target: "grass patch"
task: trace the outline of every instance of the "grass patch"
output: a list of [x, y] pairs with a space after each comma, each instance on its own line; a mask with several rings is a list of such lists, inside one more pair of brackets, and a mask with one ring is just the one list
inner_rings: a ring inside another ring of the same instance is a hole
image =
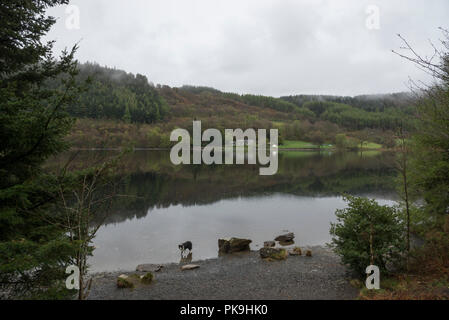
[[284, 145], [279, 146], [279, 148], [299, 148], [317, 148], [317, 146], [311, 143], [303, 141], [295, 140], [285, 140], [283, 144]]
[[363, 148], [366, 149], [381, 149], [382, 147], [382, 145], [372, 142], [367, 142], [363, 143]]
[[[319, 146], [316, 145], [312, 143], [298, 140], [285, 140], [282, 145], [279, 146], [279, 149], [319, 149]], [[328, 144], [324, 144], [326, 145], [321, 146], [321, 149], [326, 149], [330, 148]]]
[[364, 287], [360, 293], [359, 299], [364, 300], [445, 300], [449, 299], [449, 284], [446, 277], [439, 277], [424, 275], [398, 275], [382, 279], [381, 277], [380, 290], [368, 290]]

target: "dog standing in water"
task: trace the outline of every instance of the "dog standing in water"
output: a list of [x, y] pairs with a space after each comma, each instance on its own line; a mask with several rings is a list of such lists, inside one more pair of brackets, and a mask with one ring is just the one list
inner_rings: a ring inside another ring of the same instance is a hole
[[188, 249], [190, 253], [192, 250], [192, 243], [191, 241], [187, 241], [183, 243], [179, 245], [178, 244], [178, 248], [181, 250], [181, 254], [182, 254]]

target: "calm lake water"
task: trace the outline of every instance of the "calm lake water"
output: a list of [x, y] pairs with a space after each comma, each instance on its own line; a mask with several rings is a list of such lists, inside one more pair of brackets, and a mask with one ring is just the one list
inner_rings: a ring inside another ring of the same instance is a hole
[[[217, 239], [225, 237], [239, 237], [252, 239], [251, 249], [262, 247], [264, 241], [270, 240], [287, 231], [295, 232], [295, 245], [322, 245], [330, 241], [329, 231], [330, 223], [335, 221], [335, 210], [345, 207], [341, 194], [362, 195], [377, 199], [381, 204], [392, 204], [395, 198], [394, 183], [393, 155], [388, 153], [366, 152], [362, 154], [352, 153], [280, 152], [279, 157], [279, 170], [275, 176], [259, 176], [257, 167], [248, 165], [220, 166], [175, 166], [170, 163], [168, 151], [138, 151], [127, 157], [124, 167], [125, 175], [121, 192], [131, 196], [118, 200], [109, 213], [106, 223], [98, 232], [94, 242], [96, 249], [90, 261], [92, 271], [133, 270], [138, 264], [180, 262], [180, 254], [177, 245], [189, 239], [193, 244], [193, 260], [212, 258], [218, 255]], [[79, 156], [84, 163], [89, 159], [95, 152], [83, 152]]]

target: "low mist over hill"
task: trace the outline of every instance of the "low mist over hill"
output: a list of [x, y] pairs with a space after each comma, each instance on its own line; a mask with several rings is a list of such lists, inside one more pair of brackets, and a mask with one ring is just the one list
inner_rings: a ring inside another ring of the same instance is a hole
[[[94, 130], [90, 136], [106, 135], [115, 136], [114, 147], [124, 143], [123, 135], [129, 134], [135, 138], [134, 142], [140, 146], [151, 147], [169, 147], [168, 133], [176, 127], [191, 129], [193, 119], [202, 120], [203, 128], [215, 128], [222, 130], [229, 128], [279, 128], [281, 140], [302, 140], [317, 143], [336, 143], [336, 135], [341, 134], [355, 137], [365, 131], [364, 135], [371, 140], [384, 145], [391, 145], [392, 141], [387, 141], [394, 131], [401, 127], [413, 130], [413, 102], [411, 94], [401, 93], [356, 96], [298, 95], [279, 98], [259, 95], [228, 93], [213, 88], [187, 85], [175, 88], [164, 85], [154, 85], [144, 76], [139, 74], [135, 75], [124, 71], [89, 63], [80, 65], [79, 82], [91, 79], [92, 84], [87, 91], [82, 94], [78, 102], [68, 108], [69, 114], [84, 120], [78, 122], [78, 134], [84, 135], [85, 131]], [[83, 137], [76, 145], [90, 145], [88, 137]], [[82, 125], [87, 122], [91, 122], [89, 129]], [[147, 142], [156, 137], [153, 142]]]

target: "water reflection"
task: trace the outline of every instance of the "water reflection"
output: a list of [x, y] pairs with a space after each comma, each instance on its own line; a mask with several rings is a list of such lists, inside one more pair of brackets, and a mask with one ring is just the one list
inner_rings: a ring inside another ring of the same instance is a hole
[[186, 254], [181, 252], [181, 258], [179, 262], [179, 264], [188, 264], [192, 262], [193, 256], [192, 257], [192, 252], [190, 252]]
[[286, 230], [296, 233], [295, 242], [298, 246], [324, 244], [329, 241], [329, 223], [335, 220], [334, 212], [336, 208], [342, 208], [346, 205], [340, 197], [325, 197], [321, 198], [296, 196], [283, 194], [274, 194], [265, 196], [243, 197], [221, 200], [212, 204], [187, 206], [179, 205], [173, 205], [166, 208], [155, 208], [148, 211], [148, 215], [143, 218], [135, 218], [116, 224], [109, 224], [101, 228], [95, 241], [96, 250], [91, 262], [95, 270], [103, 270], [126, 269], [133, 270], [138, 264], [147, 263], [179, 262], [179, 253], [178, 244], [185, 239], [190, 239], [194, 245], [195, 259], [203, 259], [217, 256], [218, 248], [217, 239], [231, 237], [248, 238], [252, 240], [251, 249], [257, 249], [263, 246], [263, 241], [272, 240]]
[[[252, 239], [251, 248], [256, 249], [262, 246], [264, 241], [271, 240], [286, 230], [294, 232], [296, 245], [310, 245], [323, 244], [329, 241], [329, 223], [335, 219], [334, 212], [345, 205], [341, 197], [342, 193], [365, 195], [378, 199], [383, 203], [390, 203], [394, 198], [394, 159], [391, 153], [344, 153], [338, 154], [306, 152], [280, 152], [279, 157], [279, 170], [275, 176], [260, 176], [258, 167], [253, 165], [200, 165], [174, 166], [169, 159], [169, 152], [140, 151], [129, 155], [118, 173], [123, 178], [120, 193], [128, 195], [114, 202], [105, 225], [99, 231], [94, 243], [96, 249], [90, 262], [94, 271], [123, 269], [132, 270], [140, 263], [151, 263], [180, 262], [178, 244], [188, 239], [194, 243], [196, 260], [218, 256], [217, 238], [238, 237]], [[77, 159], [81, 165], [93, 160], [99, 153], [87, 152], [79, 155]], [[181, 262], [191, 261], [192, 255], [181, 258]], [[63, 159], [56, 159], [53, 163], [63, 163]]]

